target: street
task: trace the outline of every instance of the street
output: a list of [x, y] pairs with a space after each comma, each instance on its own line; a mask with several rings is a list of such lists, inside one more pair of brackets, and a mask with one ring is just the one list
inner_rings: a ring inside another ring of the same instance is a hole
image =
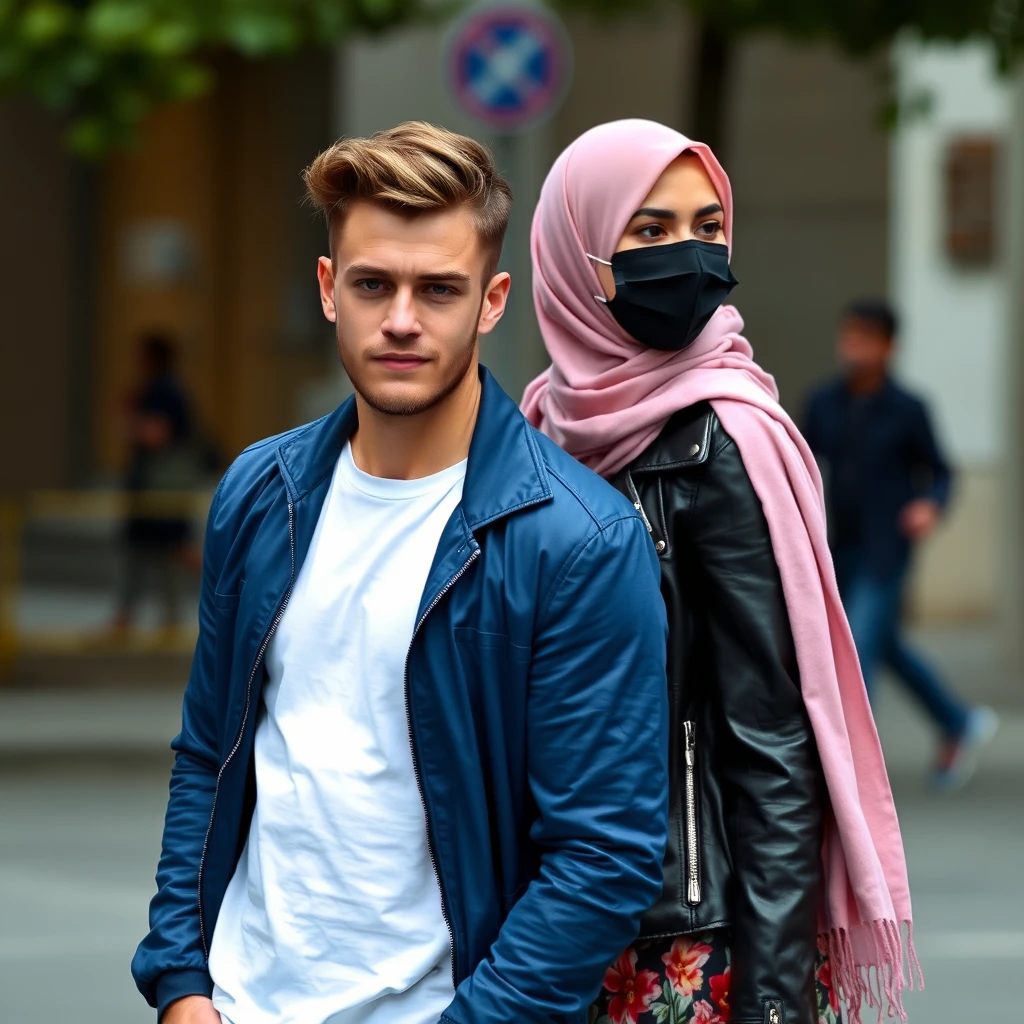
[[[165, 765], [158, 756], [139, 757], [122, 750], [116, 760], [31, 757], [0, 762], [0, 1024], [144, 1024], [154, 1018], [135, 990], [127, 968], [135, 944], [144, 932], [167, 784]], [[925, 792], [918, 768], [927, 751], [927, 733], [898, 701], [888, 700], [882, 732], [890, 757], [911, 871], [918, 947], [928, 981], [925, 993], [909, 995], [907, 1005], [913, 1024], [946, 1024], [1017, 1019], [1013, 977], [1024, 965], [1024, 884], [1020, 868], [1024, 839], [1024, 803], [1019, 762], [1024, 715], [1007, 715], [998, 739], [974, 784], [960, 796], [939, 799]]]

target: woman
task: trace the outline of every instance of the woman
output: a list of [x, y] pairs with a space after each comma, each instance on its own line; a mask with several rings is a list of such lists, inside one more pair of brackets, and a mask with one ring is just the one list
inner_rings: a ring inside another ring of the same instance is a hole
[[732, 199], [728, 179], [709, 148], [653, 121], [629, 120], [598, 126], [574, 142], [556, 162], [544, 185], [532, 231], [535, 304], [553, 366], [528, 386], [523, 406], [531, 422], [626, 493], [647, 523], [659, 557], [670, 624], [669, 683], [673, 710], [671, 824], [662, 896], [642, 924], [641, 937], [609, 970], [592, 1019], [626, 1021], [768, 1024], [834, 1024], [842, 996], [855, 1023], [863, 1005], [887, 1004], [903, 1020], [903, 923], [911, 962], [910, 906], [901, 838], [871, 713], [836, 588], [826, 541], [819, 474], [806, 445], [779, 404], [773, 380], [753, 360], [736, 308], [722, 304], [736, 282], [731, 273]]

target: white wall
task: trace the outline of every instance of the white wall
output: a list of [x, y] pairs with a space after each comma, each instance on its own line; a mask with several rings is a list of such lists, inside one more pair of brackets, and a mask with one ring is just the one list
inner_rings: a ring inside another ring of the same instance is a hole
[[1003, 454], [1000, 433], [1006, 325], [1004, 268], [964, 270], [951, 263], [943, 250], [943, 169], [946, 143], [957, 135], [993, 133], [1003, 138], [1010, 122], [1009, 87], [997, 78], [989, 49], [981, 43], [957, 47], [902, 44], [895, 52], [900, 93], [904, 98], [924, 90], [932, 95], [932, 109], [896, 130], [893, 143], [891, 224], [893, 293], [904, 317], [899, 368], [907, 381], [931, 398], [945, 443], [956, 460], [973, 466], [997, 464]]
[[990, 50], [982, 43], [959, 46], [925, 46], [907, 41], [894, 49], [899, 94], [906, 100], [925, 92], [931, 98], [930, 110], [903, 123], [893, 135], [891, 205], [891, 291], [904, 319], [898, 368], [905, 382], [929, 400], [942, 443], [957, 466], [958, 480], [951, 516], [937, 538], [923, 550], [915, 591], [915, 606], [926, 616], [953, 618], [992, 616], [999, 600], [1003, 527], [999, 511], [1004, 503], [1005, 425], [1008, 389], [1003, 386], [1008, 363], [1007, 269], [1000, 258], [992, 268], [964, 269], [953, 264], [944, 251], [944, 165], [948, 141], [960, 135], [991, 134], [1004, 141], [1010, 128], [1010, 90], [995, 72]]

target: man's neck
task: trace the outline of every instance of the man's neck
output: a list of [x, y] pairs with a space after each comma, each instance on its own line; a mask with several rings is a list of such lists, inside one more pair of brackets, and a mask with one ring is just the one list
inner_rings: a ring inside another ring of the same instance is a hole
[[353, 458], [359, 469], [373, 476], [391, 479], [419, 479], [439, 472], [467, 458], [479, 411], [482, 388], [475, 364], [453, 392], [436, 405], [421, 413], [408, 416], [388, 415], [372, 408], [357, 394], [359, 425], [351, 440]]
[[847, 376], [846, 381], [847, 387], [852, 395], [864, 397], [874, 395], [882, 390], [888, 378], [888, 372], [884, 371], [859, 374], [852, 374]]

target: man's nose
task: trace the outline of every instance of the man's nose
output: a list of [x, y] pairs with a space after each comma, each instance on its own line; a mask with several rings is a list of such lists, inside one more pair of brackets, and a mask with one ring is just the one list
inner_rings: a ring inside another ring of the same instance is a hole
[[416, 309], [411, 288], [401, 287], [396, 289], [391, 302], [388, 307], [386, 318], [381, 326], [382, 332], [393, 337], [402, 338], [418, 336], [421, 332]]

